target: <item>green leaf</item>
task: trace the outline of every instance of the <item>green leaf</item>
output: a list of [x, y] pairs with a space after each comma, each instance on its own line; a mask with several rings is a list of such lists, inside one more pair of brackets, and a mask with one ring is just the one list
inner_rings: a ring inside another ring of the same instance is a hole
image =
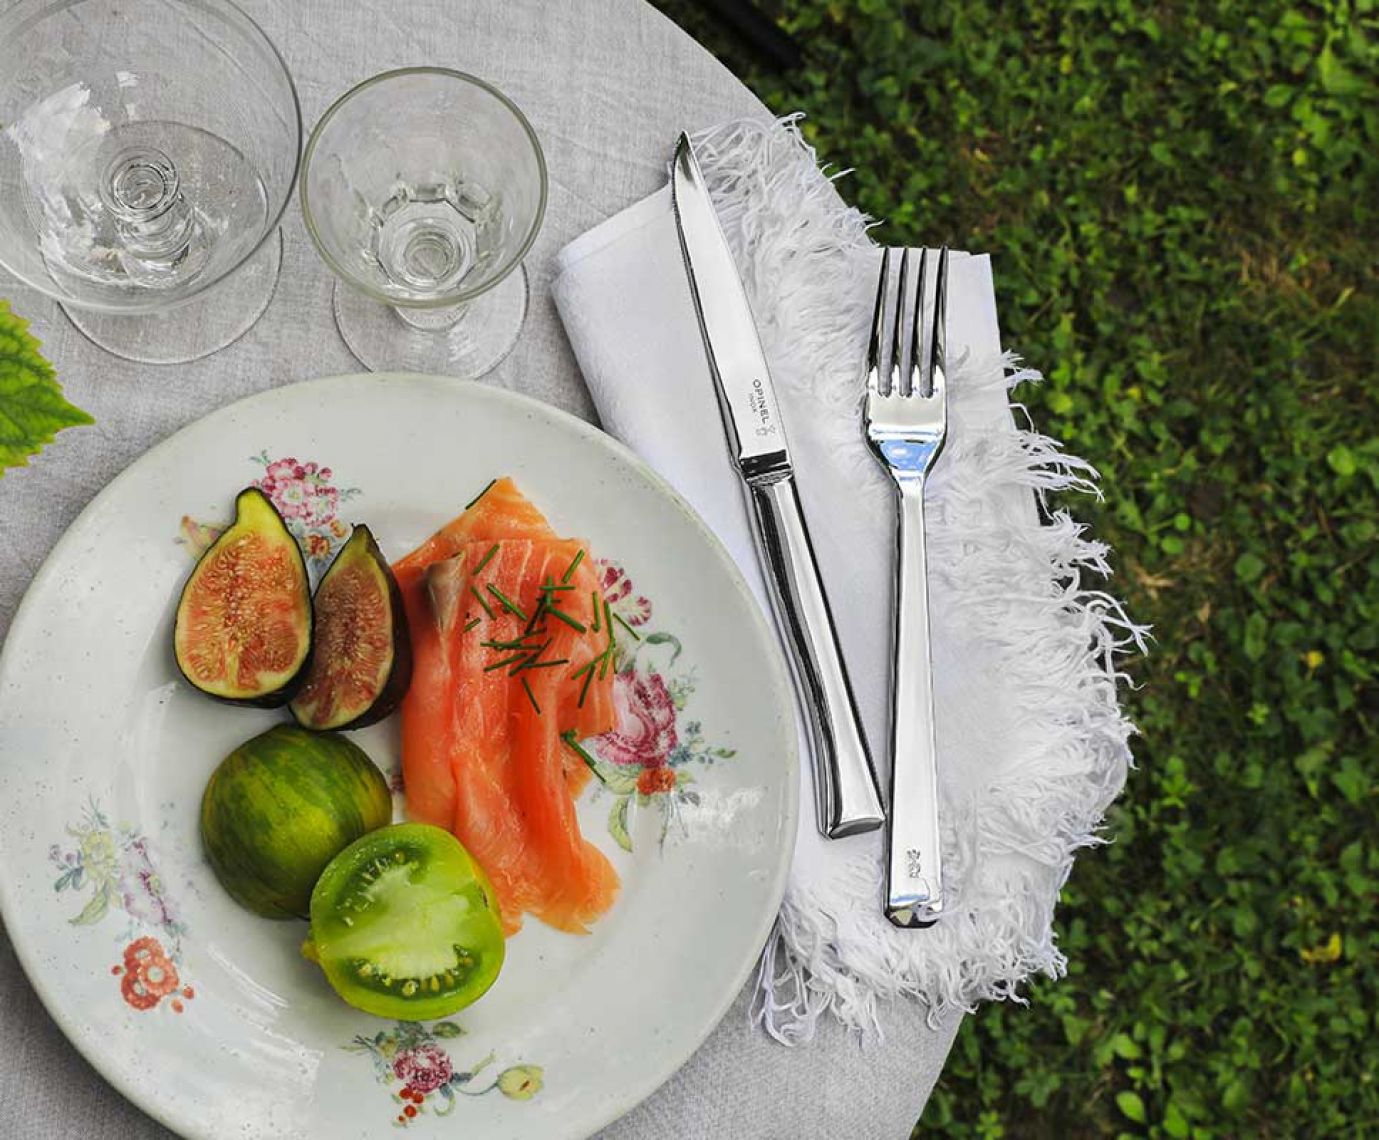
[[1250, 1096], [1249, 1086], [1244, 1079], [1237, 1077], [1231, 1081], [1222, 1092], [1221, 1101], [1222, 1107], [1232, 1114], [1240, 1112], [1249, 1102]]
[[110, 891], [108, 886], [102, 888], [97, 891], [78, 915], [69, 921], [74, 925], [93, 925], [97, 923], [105, 916], [108, 911], [110, 899]]
[[1253, 553], [1246, 552], [1237, 559], [1234, 567], [1236, 576], [1243, 582], [1247, 584], [1254, 582], [1261, 576], [1266, 568], [1264, 561]]
[[1268, 622], [1264, 614], [1257, 611], [1250, 614], [1245, 623], [1242, 647], [1246, 657], [1251, 661], [1258, 661], [1266, 654], [1268, 642]]
[[1163, 1127], [1166, 1134], [1176, 1140], [1189, 1137], [1191, 1131], [1190, 1124], [1186, 1117], [1176, 1103], [1170, 1102], [1166, 1108], [1163, 1120]]
[[1345, 444], [1340, 444], [1330, 450], [1326, 456], [1328, 464], [1337, 475], [1347, 477], [1355, 475], [1359, 468], [1354, 454]]
[[1126, 1090], [1118, 1093], [1115, 1099], [1117, 1106], [1125, 1117], [1136, 1123], [1145, 1123], [1147, 1118], [1144, 1104], [1141, 1098], [1136, 1092]]
[[1358, 806], [1367, 794], [1370, 786], [1370, 781], [1365, 771], [1353, 757], [1347, 756], [1342, 759], [1339, 770], [1332, 773], [1332, 782], [1350, 804]]
[[41, 355], [39, 342], [28, 332], [28, 322], [13, 314], [7, 301], [0, 300], [0, 469], [23, 465], [64, 428], [94, 423], [90, 416], [65, 400], [51, 364]]
[[1317, 63], [1318, 75], [1322, 88], [1330, 94], [1339, 95], [1355, 94], [1364, 90], [1364, 82], [1349, 68], [1338, 59], [1328, 44], [1319, 55]]
[[1138, 1059], [1141, 1055], [1140, 1047], [1127, 1035], [1123, 1033], [1116, 1033], [1111, 1041], [1111, 1047], [1116, 1056], [1129, 1060]]
[[673, 651], [670, 660], [670, 665], [674, 663], [682, 653], [682, 645], [678, 638], [670, 634], [662, 632], [658, 632], [647, 635], [644, 639], [644, 643], [648, 645], [655, 645], [668, 644], [673, 646]]
[[630, 796], [624, 794], [616, 799], [609, 814], [608, 825], [609, 832], [620, 847], [629, 852], [633, 850], [627, 822]]

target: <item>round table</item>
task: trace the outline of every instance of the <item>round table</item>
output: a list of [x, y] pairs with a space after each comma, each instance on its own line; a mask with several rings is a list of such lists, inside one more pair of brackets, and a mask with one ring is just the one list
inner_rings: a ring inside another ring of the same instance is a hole
[[[548, 294], [554, 254], [563, 244], [662, 184], [675, 134], [743, 116], [764, 117], [767, 109], [713, 57], [642, 0], [414, 0], [409, 4], [342, 5], [332, 0], [240, 0], [278, 46], [294, 74], [308, 128], [336, 96], [370, 74], [406, 65], [444, 65], [493, 80], [526, 111], [542, 141], [549, 166], [550, 196], [544, 228], [527, 261], [532, 307], [518, 347], [487, 381], [531, 394], [590, 420], [595, 415]], [[329, 308], [333, 279], [310, 245], [294, 202], [285, 219], [283, 270], [269, 311], [241, 340], [207, 359], [173, 367], [138, 366], [105, 354], [83, 339], [53, 303], [0, 275], [0, 294], [30, 320], [69, 397], [95, 417], [96, 427], [64, 432], [38, 459], [0, 478], [0, 636], [5, 632], [30, 578], [64, 530], [92, 496], [158, 439], [239, 397], [291, 381], [360, 370], [335, 329]], [[918, 1005], [883, 1012], [884, 1042], [865, 1047], [826, 1019], [813, 1045], [787, 1050], [748, 1023], [748, 987], [711, 1038], [671, 1081], [626, 1117], [600, 1134], [601, 1140], [666, 1137], [706, 1140], [744, 1136], [803, 1139], [841, 1135], [904, 1140], [939, 1074], [961, 1018], [952, 1016], [931, 1027]], [[70, 1047], [40, 1004], [0, 933], [0, 1131], [23, 1140], [151, 1140], [172, 1135], [120, 1096]]]

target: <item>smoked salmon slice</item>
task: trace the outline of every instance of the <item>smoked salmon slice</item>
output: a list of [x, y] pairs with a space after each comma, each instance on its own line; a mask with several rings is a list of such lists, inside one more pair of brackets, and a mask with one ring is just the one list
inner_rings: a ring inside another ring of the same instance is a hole
[[591, 775], [565, 737], [581, 740], [615, 727], [610, 620], [586, 543], [558, 536], [509, 478], [496, 480], [468, 509], [394, 566], [413, 635], [414, 679], [402, 707], [402, 758], [408, 809], [413, 818], [452, 830], [490, 876], [508, 934], [517, 931], [526, 912], [561, 930], [583, 932], [613, 904], [620, 883], [612, 864], [580, 834], [574, 801]]

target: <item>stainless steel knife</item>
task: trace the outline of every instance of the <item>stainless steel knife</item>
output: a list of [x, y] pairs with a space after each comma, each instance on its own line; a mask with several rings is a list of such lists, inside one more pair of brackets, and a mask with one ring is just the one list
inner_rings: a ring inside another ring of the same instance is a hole
[[802, 710], [810, 728], [813, 751], [818, 829], [829, 839], [877, 829], [884, 821], [881, 800], [795, 484], [791, 456], [754, 318], [688, 136], [681, 134], [676, 150], [672, 180], [672, 198], [687, 273], [731, 454], [744, 482], [755, 536], [778, 626], [785, 642]]

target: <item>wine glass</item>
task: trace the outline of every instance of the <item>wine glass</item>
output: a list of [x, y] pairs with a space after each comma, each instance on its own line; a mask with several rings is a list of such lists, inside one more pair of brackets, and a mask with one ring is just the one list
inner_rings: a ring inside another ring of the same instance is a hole
[[351, 352], [370, 370], [398, 369], [476, 378], [496, 366], [514, 347], [527, 310], [528, 288], [521, 262], [537, 236], [546, 209], [547, 177], [543, 153], [531, 125], [513, 102], [491, 85], [471, 75], [441, 68], [409, 68], [380, 74], [354, 87], [329, 108], [311, 133], [303, 161], [301, 200], [307, 230], [336, 277], [334, 304], [338, 327]]
[[59, 302], [70, 319], [92, 342], [125, 359], [154, 363], [184, 362], [217, 351], [244, 333], [266, 309], [276, 284], [282, 252], [278, 226], [296, 178], [303, 129], [293, 80], [277, 50], [253, 20], [228, 0], [21, 0], [0, 12], [0, 267]]

